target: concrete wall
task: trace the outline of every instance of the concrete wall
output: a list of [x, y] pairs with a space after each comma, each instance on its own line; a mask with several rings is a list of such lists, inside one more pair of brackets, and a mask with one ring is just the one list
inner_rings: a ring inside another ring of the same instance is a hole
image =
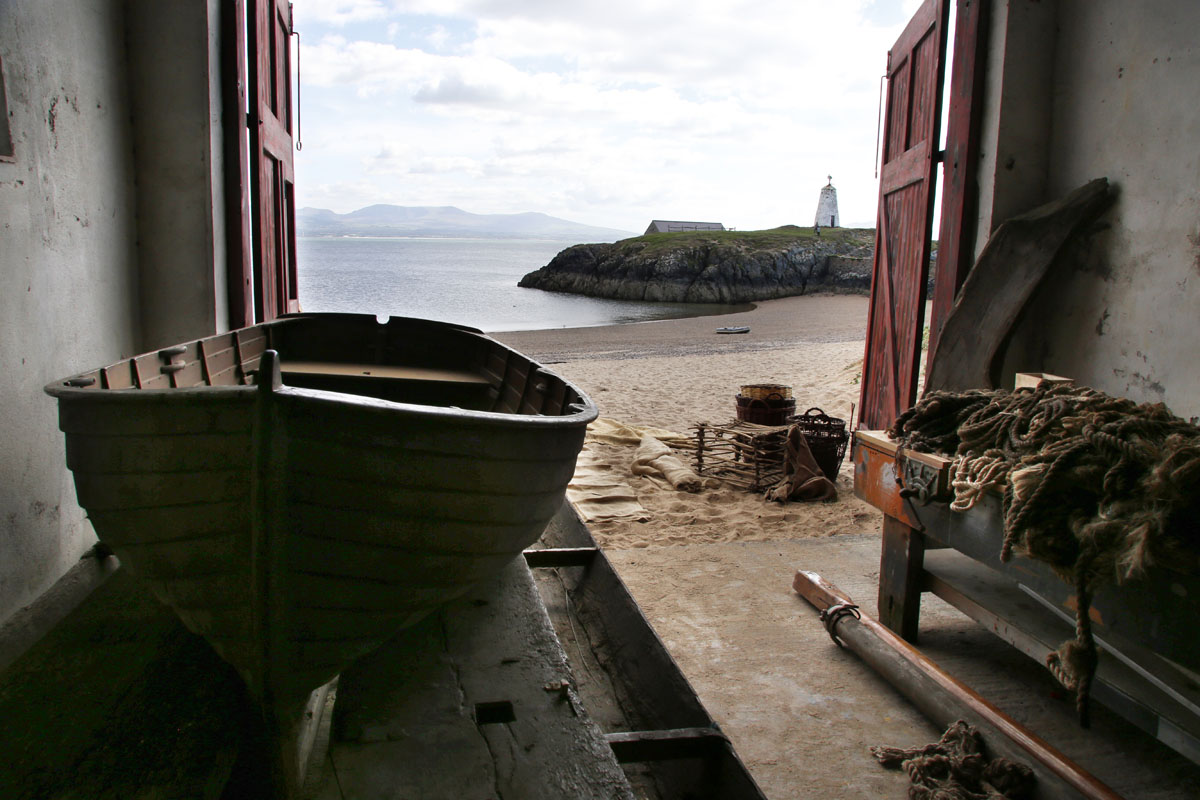
[[77, 504], [53, 400], [41, 391], [46, 382], [166, 344], [224, 329], [226, 317], [220, 142], [219, 0], [163, 3], [150, 0], [0, 0], [0, 52], [16, 159], [0, 163], [0, 449], [0, 622], [44, 592], [95, 540]]
[[[1021, 62], [1029, 51], [1008, 49], [1006, 64], [1021, 56], [1002, 76], [1004, 94], [1024, 86], [1038, 99], [1049, 85], [1049, 116], [1036, 137], [1037, 124], [1020, 124], [1021, 137], [1004, 132], [1004, 105], [989, 108], [991, 132], [1001, 161], [994, 174], [1001, 175], [1006, 149], [1020, 161], [1023, 153], [1044, 160], [1043, 186], [1003, 212], [1013, 213], [1060, 196], [1091, 179], [1106, 175], [1119, 193], [1117, 203], [1098, 226], [1048, 278], [1022, 322], [1005, 363], [1008, 370], [1041, 370], [1075, 377], [1079, 382], [1141, 402], [1165, 402], [1178, 416], [1200, 416], [1200, 367], [1194, 355], [1200, 342], [1200, 147], [1200, 105], [1195, 100], [1200, 80], [1200, 51], [1193, 33], [1200, 28], [1200, 4], [1176, 0], [1149, 0], [1137, 4], [1116, 0], [1059, 0], [1050, 5], [1055, 15], [1052, 70], [1033, 74]], [[1000, 3], [1011, 19], [1018, 8], [1028, 11], [1028, 0]], [[1006, 196], [1002, 180], [992, 182], [997, 203]], [[1021, 120], [1021, 111], [1012, 111], [1007, 118]], [[988, 86], [995, 90], [998, 78], [992, 75]], [[996, 210], [989, 224], [1005, 215]], [[1046, 31], [1024, 32], [1035, 38]]]
[[72, 372], [135, 353], [138, 327], [133, 168], [122, 3], [115, 0], [4, 0], [0, 5], [0, 45], [15, 154], [14, 163], [0, 163], [0, 424], [0, 619], [35, 597], [76, 561], [95, 538], [74, 501], [74, 487], [66, 468], [54, 401], [42, 392], [43, 384]]

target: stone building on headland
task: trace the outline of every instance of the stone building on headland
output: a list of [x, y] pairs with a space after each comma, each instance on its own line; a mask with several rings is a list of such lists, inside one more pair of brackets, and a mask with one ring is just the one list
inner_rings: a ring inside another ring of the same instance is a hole
[[722, 231], [726, 229], [721, 223], [678, 221], [653, 220], [646, 230], [645, 234], [703, 230], [713, 230]]
[[836, 189], [831, 184], [832, 179], [829, 175], [829, 183], [821, 189], [815, 218], [814, 227], [839, 227], [840, 223], [838, 210]]

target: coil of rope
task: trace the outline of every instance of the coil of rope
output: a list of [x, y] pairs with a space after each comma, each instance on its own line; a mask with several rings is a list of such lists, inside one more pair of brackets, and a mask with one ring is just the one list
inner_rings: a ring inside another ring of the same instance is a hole
[[1097, 589], [1141, 576], [1151, 564], [1195, 570], [1200, 546], [1200, 428], [1172, 414], [1163, 404], [1137, 404], [1085, 387], [1057, 384], [1030, 389], [932, 392], [898, 418], [887, 434], [907, 448], [953, 457], [954, 510], [968, 510], [988, 489], [1003, 493], [1004, 536], [1000, 558], [1007, 562], [1015, 551], [1048, 564], [1077, 590], [1076, 636], [1047, 657], [1047, 667], [1064, 686], [1075, 693], [1080, 723], [1088, 726], [1088, 696], [1098, 657], [1088, 610]]

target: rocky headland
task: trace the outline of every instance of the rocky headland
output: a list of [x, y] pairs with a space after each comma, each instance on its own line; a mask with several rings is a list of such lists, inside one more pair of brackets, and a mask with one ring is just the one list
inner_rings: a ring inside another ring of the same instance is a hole
[[612, 299], [694, 303], [739, 303], [821, 292], [868, 294], [870, 289], [874, 235], [874, 229], [829, 228], [818, 231], [792, 225], [764, 231], [697, 231], [652, 234], [604, 244], [579, 244], [563, 250], [547, 265], [522, 277], [519, 286]]

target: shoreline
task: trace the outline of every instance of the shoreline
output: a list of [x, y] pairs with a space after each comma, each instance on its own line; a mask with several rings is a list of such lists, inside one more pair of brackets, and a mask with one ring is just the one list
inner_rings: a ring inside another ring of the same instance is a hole
[[[548, 366], [590, 395], [600, 409], [600, 416], [625, 425], [663, 429], [691, 439], [697, 422], [728, 423], [736, 418], [736, 396], [743, 384], [776, 383], [792, 387], [797, 415], [815, 407], [852, 425], [859, 396], [869, 298], [856, 295], [807, 295], [760, 302], [754, 310], [722, 317], [719, 323], [750, 325], [749, 334], [716, 334], [717, 321], [705, 317], [655, 321], [639, 325], [620, 325], [499, 333], [492, 336]], [[842, 462], [836, 483], [840, 499], [832, 503], [774, 503], [726, 484], [693, 493], [674, 490], [632, 470], [636, 446], [606, 443], [589, 437], [581, 461], [627, 487], [645, 512], [639, 516], [589, 522], [589, 528], [601, 546], [611, 549], [658, 547], [694, 543], [799, 539], [843, 533], [867, 534], [878, 532], [877, 513], [853, 495], [853, 467], [848, 457]], [[694, 457], [685, 449], [676, 454], [690, 466]]]
[[[752, 309], [719, 315], [707, 315], [590, 326], [490, 332], [490, 336], [543, 363], [554, 364], [582, 359], [622, 359], [688, 355], [711, 355], [786, 348], [805, 343], [864, 342], [865, 337], [868, 296], [830, 293], [793, 296], [756, 302]], [[750, 332], [743, 334], [718, 334], [715, 329], [727, 326], [749, 326]]]

